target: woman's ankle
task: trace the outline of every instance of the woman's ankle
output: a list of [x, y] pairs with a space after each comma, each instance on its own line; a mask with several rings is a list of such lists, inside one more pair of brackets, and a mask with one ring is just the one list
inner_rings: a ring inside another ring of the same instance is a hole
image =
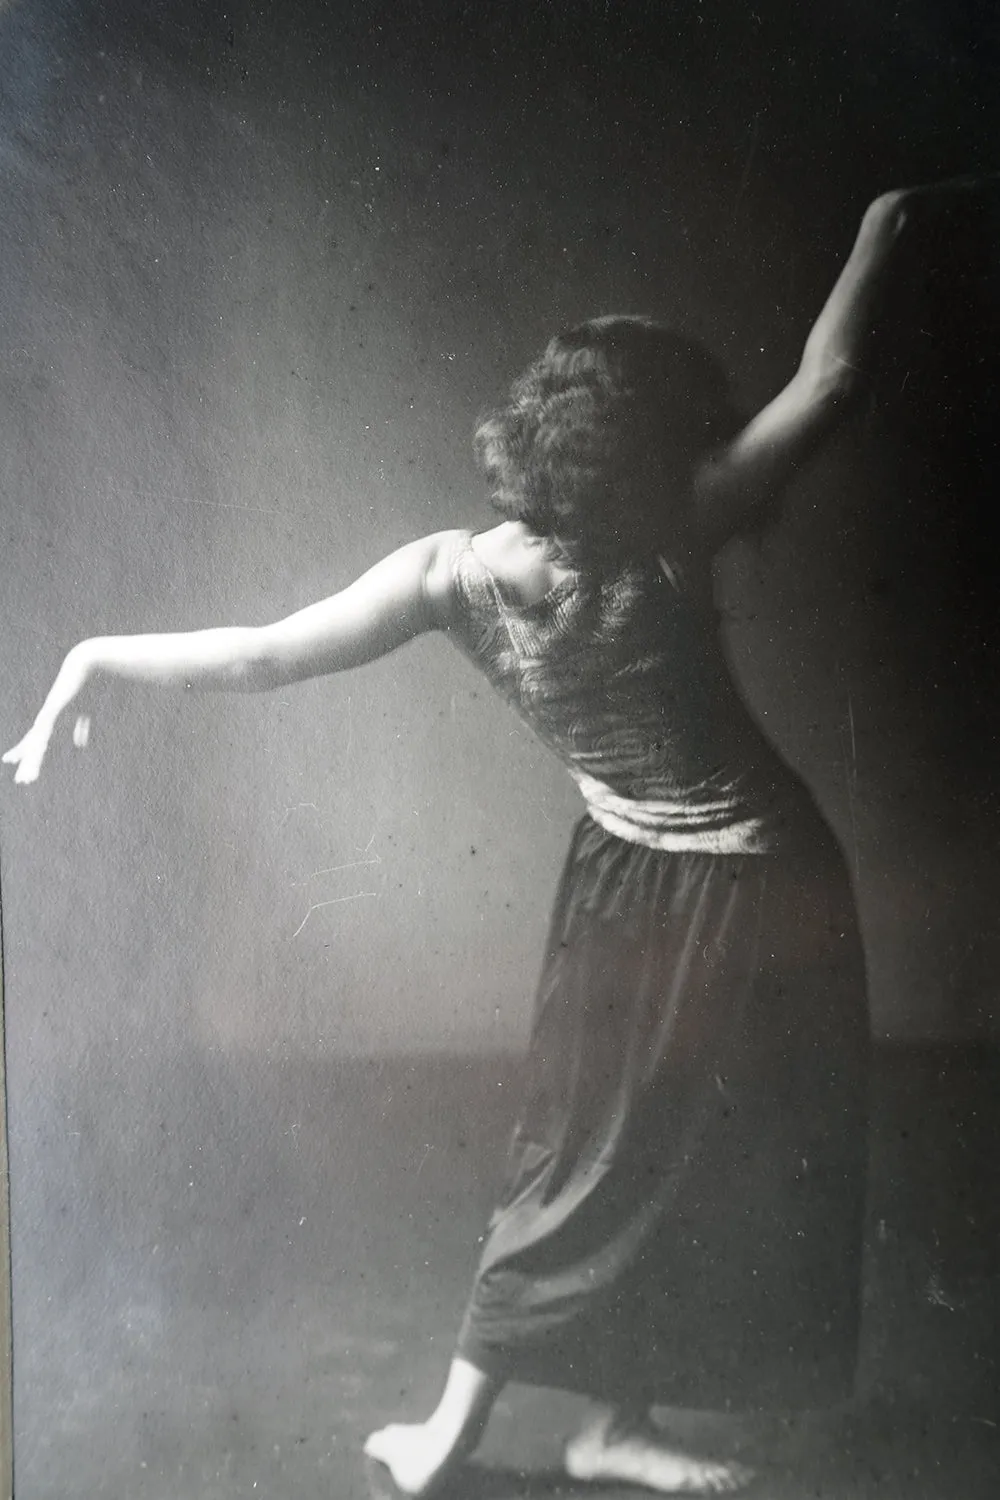
[[474, 1447], [484, 1429], [501, 1388], [501, 1383], [460, 1356], [452, 1360], [444, 1390], [437, 1405], [426, 1425], [447, 1440], [450, 1445], [460, 1446], [468, 1452]]
[[609, 1438], [618, 1438], [640, 1431], [645, 1431], [649, 1429], [651, 1418], [651, 1404], [643, 1400], [631, 1399], [620, 1403], [604, 1405], [601, 1409], [604, 1419], [604, 1430]]

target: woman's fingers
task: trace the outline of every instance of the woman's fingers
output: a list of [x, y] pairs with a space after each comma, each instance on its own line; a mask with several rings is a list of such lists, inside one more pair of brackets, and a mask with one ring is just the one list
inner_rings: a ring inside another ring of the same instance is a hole
[[978, 193], [988, 196], [1000, 189], [1000, 171], [987, 173], [968, 173], [949, 178], [940, 179], [913, 185], [901, 190], [905, 196], [915, 195], [938, 198], [960, 197]]
[[1000, 202], [1000, 173], [972, 174], [925, 185], [909, 190], [905, 195], [905, 201], [911, 204], [921, 205], [934, 214], [945, 214], [957, 210], [995, 210]]
[[[31, 783], [37, 779], [48, 748], [52, 732], [50, 726], [39, 727], [35, 726], [15, 745], [0, 757], [3, 763], [17, 767], [14, 779], [17, 784]], [[79, 749], [85, 748], [89, 742], [91, 723], [89, 715], [82, 714], [77, 716], [73, 729], [72, 738], [74, 746]]]
[[39, 735], [32, 731], [17, 744], [5, 753], [2, 758], [3, 762], [17, 767], [14, 779], [16, 784], [25, 784], [35, 781], [38, 777], [48, 745], [49, 735]]
[[16, 784], [24, 784], [33, 782], [38, 778], [45, 749], [23, 750], [18, 746], [3, 756], [3, 762], [17, 765], [14, 780]]

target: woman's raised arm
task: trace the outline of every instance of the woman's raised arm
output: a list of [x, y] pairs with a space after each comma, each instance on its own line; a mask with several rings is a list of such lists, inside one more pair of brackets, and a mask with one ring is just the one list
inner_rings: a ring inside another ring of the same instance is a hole
[[411, 543], [388, 556], [339, 593], [264, 627], [228, 627], [191, 632], [92, 638], [77, 644], [68, 654], [35, 721], [23, 739], [3, 756], [3, 762], [16, 765], [15, 782], [26, 783], [36, 780], [58, 718], [97, 677], [108, 676], [168, 687], [246, 692], [265, 691], [311, 677], [346, 670], [387, 654], [417, 635], [447, 624], [452, 586], [448, 555], [453, 532], [442, 532]]
[[798, 370], [790, 382], [725, 449], [707, 459], [696, 477], [696, 524], [701, 540], [714, 551], [739, 531], [756, 527], [765, 521], [797, 469], [820, 448], [850, 413], [862, 388], [862, 369], [887, 277], [898, 267], [897, 246], [922, 224], [958, 205], [997, 199], [999, 178], [992, 176], [957, 179], [925, 187], [889, 192], [874, 201], [865, 214], [851, 254], [807, 340]]

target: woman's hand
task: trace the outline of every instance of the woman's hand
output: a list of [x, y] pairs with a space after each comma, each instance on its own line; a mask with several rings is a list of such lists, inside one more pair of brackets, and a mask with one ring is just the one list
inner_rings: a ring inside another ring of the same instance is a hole
[[[17, 766], [14, 779], [17, 784], [30, 784], [37, 780], [57, 722], [61, 714], [78, 696], [90, 677], [91, 666], [86, 643], [82, 643], [69, 652], [35, 721], [25, 736], [2, 757], [3, 763]], [[73, 736], [77, 744], [86, 743], [86, 731], [79, 727]]]
[[919, 245], [938, 235], [956, 235], [963, 229], [970, 230], [985, 229], [995, 243], [1000, 236], [1000, 172], [977, 175], [968, 175], [884, 193], [871, 204], [865, 219], [893, 225], [897, 235]]
[[884, 200], [902, 201], [906, 206], [936, 214], [973, 202], [992, 203], [1000, 202], [1000, 172], [979, 174], [969, 174], [882, 194]]
[[17, 784], [30, 784], [37, 780], [51, 737], [51, 727], [38, 720], [22, 739], [3, 756], [3, 763], [17, 766], [14, 779]]

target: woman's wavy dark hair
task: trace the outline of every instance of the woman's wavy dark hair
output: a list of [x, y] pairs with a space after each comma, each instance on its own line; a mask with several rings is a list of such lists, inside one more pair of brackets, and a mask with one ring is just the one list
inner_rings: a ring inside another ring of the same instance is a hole
[[475, 435], [476, 454], [491, 484], [494, 507], [508, 519], [523, 521], [535, 532], [587, 548], [625, 547], [663, 534], [671, 508], [685, 503], [696, 463], [735, 434], [741, 425], [725, 371], [704, 346], [651, 319], [638, 316], [609, 316], [586, 321], [555, 336], [543, 354], [513, 385], [507, 404], [483, 420]]

